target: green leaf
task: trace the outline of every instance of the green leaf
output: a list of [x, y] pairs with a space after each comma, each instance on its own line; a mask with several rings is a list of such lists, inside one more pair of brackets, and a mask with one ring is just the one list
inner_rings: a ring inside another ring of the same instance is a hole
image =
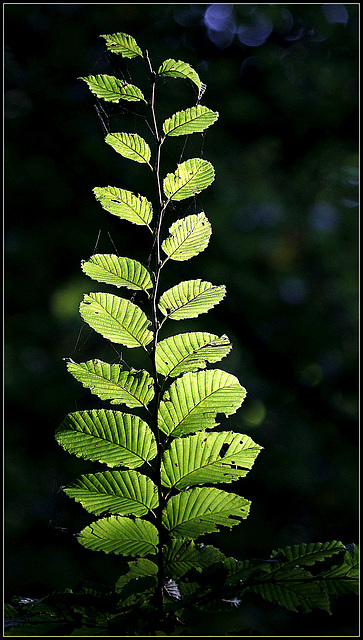
[[310, 613], [314, 607], [330, 612], [330, 604], [328, 595], [325, 589], [316, 581], [311, 573], [301, 567], [283, 566], [279, 569], [274, 571], [271, 575], [267, 575], [259, 584], [248, 586], [246, 590], [260, 595], [266, 600], [273, 603], [282, 606], [291, 611], [297, 612], [300, 606], [303, 613]]
[[157, 453], [157, 448], [155, 438], [149, 426], [137, 416], [109, 410], [98, 410], [82, 411], [69, 414], [58, 428], [55, 435], [57, 442], [68, 452], [82, 458], [103, 463], [109, 467], [113, 467], [122, 465], [132, 469], [136, 468], [153, 459]]
[[226, 289], [224, 285], [216, 286], [209, 282], [198, 279], [181, 282], [168, 290], [162, 295], [159, 301], [159, 310], [167, 317], [174, 320], [182, 320], [196, 317], [203, 313], [207, 312], [217, 304], [225, 297]]
[[143, 196], [136, 197], [133, 193], [129, 191], [108, 186], [104, 188], [97, 187], [93, 189], [96, 199], [101, 203], [102, 207], [110, 213], [137, 225], [146, 225], [150, 230], [149, 223], [151, 222], [153, 213], [151, 203]]
[[110, 471], [106, 470], [92, 474], [83, 475], [65, 488], [64, 492], [70, 497], [81, 503], [88, 512], [98, 515], [108, 512], [110, 514], [127, 515], [132, 514], [138, 517], [145, 515], [151, 510], [156, 508], [158, 504], [158, 493], [157, 488], [150, 478], [135, 471], [120, 471], [116, 470]]
[[39, 637], [43, 636], [48, 637], [65, 636], [69, 631], [69, 622], [63, 619], [59, 619], [59, 615], [52, 609], [47, 608], [47, 611], [43, 611], [37, 612], [32, 609], [26, 616], [24, 621], [19, 620], [16, 626], [12, 626], [8, 629], [4, 630], [4, 637], [11, 636], [30, 637], [32, 636]]
[[208, 246], [212, 231], [211, 226], [203, 211], [196, 215], [190, 215], [173, 223], [169, 230], [170, 236], [166, 238], [162, 244], [162, 248], [167, 255], [169, 259], [180, 261], [185, 261], [201, 253]]
[[286, 559], [286, 562], [296, 566], [297, 564], [310, 566], [311, 565], [318, 561], [320, 562], [325, 560], [333, 555], [341, 552], [345, 550], [343, 543], [333, 540], [335, 541], [324, 543], [302, 543], [298, 545], [284, 547], [272, 552], [271, 555], [271, 559], [275, 559], [281, 562], [281, 561]]
[[153, 336], [152, 332], [148, 329], [150, 322], [144, 312], [136, 305], [125, 299], [106, 293], [91, 293], [89, 295], [85, 293], [83, 301], [80, 305], [80, 313], [82, 317], [93, 329], [112, 342], [131, 348], [142, 346], [144, 347], [151, 342]]
[[118, 103], [120, 99], [128, 101], [146, 101], [140, 89], [134, 85], [105, 74], [95, 75], [91, 75], [87, 77], [81, 77], [78, 79], [86, 82], [93, 94], [106, 101], [111, 102]]
[[141, 578], [152, 576], [157, 576], [158, 568], [156, 564], [150, 560], [146, 558], [140, 558], [135, 561], [128, 562], [129, 570], [126, 574], [121, 575], [117, 582], [116, 581], [115, 590], [116, 592], [120, 592], [126, 584], [127, 584], [132, 580], [137, 580]]
[[[228, 557], [224, 564], [228, 572], [227, 585], [236, 585], [241, 584], [242, 591], [249, 591], [260, 595], [265, 599], [293, 611], [297, 611], [299, 606], [305, 614], [316, 608], [320, 608], [330, 613], [330, 607], [329, 596], [347, 593], [353, 593], [358, 591], [358, 559], [356, 554], [351, 555], [341, 542], [334, 541], [330, 542], [302, 544], [283, 548], [272, 552], [269, 560], [265, 561], [255, 560], [240, 562]], [[318, 573], [316, 568], [313, 575], [300, 565], [313, 565], [317, 562], [323, 563], [323, 569]], [[331, 559], [332, 555], [337, 555], [336, 564], [332, 566]]]
[[199, 77], [196, 71], [188, 64], [184, 62], [180, 61], [176, 61], [173, 59], [167, 59], [162, 63], [157, 72], [159, 76], [166, 76], [176, 78], [182, 78], [191, 80], [198, 88], [199, 91], [201, 87], [201, 82]]
[[341, 561], [328, 569], [322, 571], [317, 577], [324, 583], [327, 590], [330, 595], [335, 596], [353, 593], [359, 594], [359, 577], [359, 549], [358, 545], [353, 545], [353, 555], [348, 551], [345, 552]]
[[258, 582], [271, 575], [272, 569], [268, 561], [254, 559], [250, 560], [238, 561], [233, 558], [229, 557], [225, 559], [224, 566], [228, 573], [226, 580], [226, 586], [234, 585], [233, 586], [241, 584], [243, 590], [248, 581], [255, 579]]
[[208, 433], [199, 433], [190, 437], [175, 439], [164, 453], [162, 458], [161, 475], [162, 485], [180, 490], [192, 485], [211, 483], [231, 482], [245, 476], [252, 467], [261, 449], [250, 437], [236, 433], [231, 432]]
[[187, 373], [173, 382], [163, 396], [160, 404], [158, 418], [158, 427], [166, 434], [175, 437], [198, 431], [212, 428], [217, 425], [215, 419], [217, 414], [223, 413], [227, 416], [234, 414], [241, 405], [246, 395], [246, 391], [240, 384], [236, 377], [222, 370], [215, 369], [206, 371], [201, 371], [194, 373]]
[[204, 533], [218, 532], [218, 525], [231, 527], [240, 524], [240, 518], [245, 519], [249, 514], [250, 502], [236, 494], [229, 493], [213, 488], [205, 487], [191, 489], [180, 493], [170, 498], [163, 512], [163, 523], [165, 527], [175, 537], [188, 538], [194, 538]]
[[153, 286], [150, 274], [144, 266], [140, 262], [124, 257], [119, 257], [113, 254], [95, 254], [87, 261], [82, 261], [82, 269], [85, 274], [97, 281], [120, 287], [124, 286], [130, 289], [147, 291]]
[[67, 369], [83, 386], [90, 389], [92, 393], [98, 396], [102, 400], [110, 400], [111, 404], [126, 404], [129, 408], [142, 407], [146, 407], [154, 396], [153, 380], [147, 371], [143, 370], [138, 371], [134, 369], [127, 371], [123, 371], [119, 365], [115, 364], [111, 365], [96, 359], [81, 363], [76, 363], [71, 360], [67, 362]]
[[120, 54], [125, 58], [133, 58], [139, 56], [143, 57], [143, 53], [137, 44], [135, 39], [131, 36], [127, 34], [119, 32], [114, 34], [102, 35], [100, 37], [104, 38], [106, 42], [107, 49], [113, 53]]
[[143, 556], [156, 553], [158, 542], [158, 536], [156, 527], [149, 522], [141, 519], [134, 520], [124, 517], [116, 515], [101, 519], [84, 528], [78, 535], [78, 541], [85, 547], [92, 550], [118, 554], [129, 556]]
[[211, 565], [224, 560], [223, 554], [217, 549], [210, 545], [196, 545], [193, 540], [189, 541], [181, 539], [175, 538], [163, 548], [164, 562], [166, 566], [166, 574], [181, 577], [191, 569], [195, 569], [199, 572]]
[[[241, 584], [242, 588], [258, 593], [267, 599], [294, 610], [301, 604], [308, 610], [314, 605], [329, 611], [329, 603], [325, 597], [358, 592], [359, 567], [358, 554], [356, 550], [351, 554], [341, 542], [334, 541], [325, 543], [312, 543], [296, 545], [292, 547], [286, 547], [272, 552], [269, 560], [262, 561], [255, 559], [241, 562], [226, 557], [225, 566], [228, 572], [227, 585], [236, 585]], [[316, 568], [313, 575], [303, 569], [301, 565], [313, 565], [317, 562], [323, 562], [323, 569], [318, 573]], [[336, 564], [331, 564], [332, 555], [337, 555]], [[317, 603], [313, 603], [317, 597]]]
[[175, 172], [167, 174], [163, 182], [163, 186], [164, 192], [168, 200], [179, 201], [195, 195], [199, 193], [210, 185], [213, 181], [215, 176], [214, 172], [214, 168], [212, 164], [206, 160], [198, 158], [191, 158], [180, 164]]
[[214, 112], [202, 105], [197, 105], [187, 109], [176, 113], [171, 117], [165, 120], [163, 124], [163, 130], [166, 135], [172, 136], [187, 135], [196, 132], [202, 132], [210, 126], [217, 120], [219, 116], [218, 112]]
[[192, 332], [177, 335], [164, 339], [157, 344], [155, 356], [157, 371], [166, 377], [171, 376], [176, 377], [182, 373], [191, 372], [205, 368], [207, 362], [212, 363], [219, 361], [227, 355], [231, 351], [232, 346], [227, 336], [218, 337], [217, 335], [204, 332]]
[[149, 146], [142, 137], [137, 134], [119, 133], [111, 133], [106, 135], [105, 142], [108, 144], [118, 153], [124, 157], [139, 163], [146, 163], [151, 167], [149, 162], [151, 155], [151, 151]]

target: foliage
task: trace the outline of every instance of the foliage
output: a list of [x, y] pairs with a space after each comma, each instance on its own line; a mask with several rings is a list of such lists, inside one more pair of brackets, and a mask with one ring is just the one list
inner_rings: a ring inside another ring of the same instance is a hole
[[[15, 598], [5, 609], [7, 635], [98, 635], [102, 636], [133, 635], [195, 635], [195, 616], [204, 617], [220, 611], [233, 611], [249, 593], [261, 595], [265, 600], [293, 611], [310, 612], [315, 608], [329, 613], [333, 596], [358, 593], [358, 548], [354, 545], [346, 547], [340, 542], [297, 545], [273, 551], [269, 559], [239, 561], [225, 557], [214, 547], [190, 544], [176, 538], [165, 554], [165, 561], [174, 576], [165, 583], [165, 607], [168, 615], [163, 627], [157, 619], [151, 600], [152, 590], [155, 584], [157, 568], [153, 562], [145, 558], [129, 562], [129, 571], [118, 580], [114, 591], [98, 585], [78, 585], [73, 589], [55, 592], [39, 600]], [[250, 635], [251, 629], [238, 629], [231, 624], [229, 634]]]
[[[167, 208], [175, 202], [198, 195], [214, 181], [214, 166], [202, 158], [192, 158], [179, 164], [175, 172], [167, 174], [161, 185], [160, 160], [162, 146], [169, 136], [186, 135], [203, 131], [217, 120], [217, 114], [198, 104], [203, 86], [194, 70], [182, 61], [166, 60], [155, 73], [147, 53], [143, 54], [134, 40], [123, 33], [105, 37], [109, 49], [126, 57], [144, 57], [151, 71], [151, 88], [149, 102], [137, 87], [108, 76], [82, 78], [98, 98], [115, 102], [122, 100], [144, 103], [149, 106], [154, 130], [154, 155], [146, 141], [135, 133], [109, 133], [104, 141], [125, 158], [146, 165], [154, 174], [160, 202], [151, 204], [145, 197], [114, 187], [94, 188], [95, 196], [106, 210], [124, 220], [144, 226], [152, 233], [152, 251], [147, 268], [133, 259], [98, 253], [82, 264], [83, 271], [96, 281], [140, 291], [145, 295], [150, 307], [150, 315], [132, 301], [107, 293], [86, 293], [79, 311], [85, 322], [106, 339], [129, 348], [142, 347], [150, 360], [152, 373], [94, 360], [82, 363], [67, 362], [68, 372], [102, 400], [144, 410], [145, 420], [133, 414], [107, 410], [78, 411], [68, 416], [57, 431], [57, 440], [65, 449], [78, 456], [113, 467], [124, 466], [127, 470], [102, 471], [79, 478], [65, 489], [65, 493], [82, 504], [87, 511], [101, 517], [81, 531], [77, 539], [85, 548], [140, 558], [129, 563], [130, 570], [116, 585], [118, 614], [105, 616], [109, 619], [100, 634], [113, 635], [108, 623], [129, 624], [129, 633], [134, 632], [138, 608], [155, 607], [155, 621], [162, 605], [167, 616], [166, 627], [185, 613], [184, 609], [208, 602], [238, 603], [239, 597], [248, 590], [292, 610], [299, 606], [307, 613], [314, 606], [329, 611], [328, 578], [337, 582], [336, 593], [355, 578], [353, 565], [348, 562], [349, 553], [341, 543], [322, 545], [291, 551], [285, 549], [274, 552], [267, 563], [256, 561], [239, 562], [223, 556], [213, 547], [195, 546], [194, 539], [200, 535], [218, 530], [219, 526], [235, 526], [248, 515], [250, 503], [239, 495], [212, 487], [199, 487], [194, 485], [232, 482], [246, 475], [262, 448], [247, 437], [230, 431], [210, 434], [205, 431], [215, 427], [217, 414], [231, 415], [241, 406], [246, 393], [236, 377], [219, 369], [203, 369], [225, 357], [232, 347], [228, 338], [202, 332], [179, 334], [159, 341], [159, 333], [166, 321], [190, 319], [208, 311], [223, 300], [226, 288], [200, 279], [181, 282], [159, 295], [161, 271], [168, 260], [186, 261], [207, 248], [212, 227], [203, 211], [178, 220], [169, 228], [169, 236], [161, 243], [162, 222]], [[156, 80], [164, 77], [190, 79], [198, 89], [197, 105], [176, 114], [164, 121], [162, 138], [156, 124], [154, 95]], [[344, 561], [317, 576], [295, 565], [309, 565], [344, 551]], [[189, 570], [198, 574], [206, 567], [210, 584], [180, 580]], [[40, 625], [44, 616], [58, 617], [37, 602], [34, 611]], [[220, 574], [232, 598], [221, 597]], [[87, 627], [74, 630], [74, 634], [98, 634]], [[99, 628], [93, 617], [84, 612], [85, 619]], [[150, 471], [150, 476], [133, 470], [138, 467]], [[146, 555], [157, 555], [157, 563], [147, 559]], [[155, 270], [150, 272], [151, 261], [155, 262]], [[161, 248], [167, 256], [162, 261]]]
[[[145, 411], [146, 420], [133, 414], [106, 409], [76, 412], [67, 416], [56, 433], [57, 442], [72, 454], [113, 467], [121, 465], [130, 471], [101, 471], [83, 476], [64, 489], [66, 494], [82, 504], [87, 511], [101, 517], [78, 533], [78, 540], [85, 548], [134, 557], [157, 556], [157, 563], [148, 562], [155, 580], [155, 596], [161, 613], [172, 573], [163, 556], [178, 561], [175, 542], [180, 540], [187, 549], [194, 545], [191, 541], [203, 534], [218, 531], [220, 526], [233, 527], [249, 514], [250, 502], [237, 494], [202, 485], [236, 481], [247, 474], [261, 449], [251, 438], [230, 431], [211, 434], [206, 431], [217, 426], [217, 414], [233, 415], [243, 402], [246, 392], [235, 376], [220, 369], [206, 369], [207, 364], [220, 361], [232, 349], [228, 338], [204, 332], [180, 333], [160, 341], [159, 336], [165, 322], [191, 319], [209, 311], [226, 297], [225, 286], [198, 279], [183, 281], [159, 294], [162, 271], [169, 260], [186, 261], [205, 250], [213, 230], [204, 210], [176, 220], [163, 240], [165, 215], [174, 203], [197, 196], [216, 178], [212, 164], [203, 158], [190, 158], [178, 164], [176, 170], [161, 178], [162, 147], [171, 136], [185, 136], [204, 131], [217, 120], [218, 114], [199, 104], [202, 84], [197, 73], [186, 63], [169, 59], [163, 62], [156, 73], [149, 58], [131, 36], [120, 33], [104, 37], [110, 50], [122, 56], [143, 57], [149, 69], [151, 81], [148, 102], [139, 88], [107, 75], [82, 77], [96, 97], [108, 101], [131, 100], [147, 104], [154, 141], [153, 149], [138, 133], [115, 132], [107, 134], [105, 140], [121, 157], [146, 165], [154, 174], [156, 199], [152, 201], [118, 187], [97, 187], [92, 191], [104, 209], [124, 221], [146, 226], [152, 236], [148, 267], [130, 258], [107, 254], [95, 254], [82, 264], [83, 271], [94, 280], [140, 292], [147, 298], [149, 311], [128, 299], [110, 293], [96, 292], [85, 294], [79, 311], [85, 322], [107, 340], [131, 349], [141, 347], [149, 359], [151, 372], [95, 360], [79, 363], [68, 360], [66, 369], [87, 389], [104, 401]], [[160, 135], [156, 105], [156, 84], [167, 77], [189, 80], [198, 88], [197, 104], [165, 119]], [[188, 561], [199, 568], [197, 554]]]

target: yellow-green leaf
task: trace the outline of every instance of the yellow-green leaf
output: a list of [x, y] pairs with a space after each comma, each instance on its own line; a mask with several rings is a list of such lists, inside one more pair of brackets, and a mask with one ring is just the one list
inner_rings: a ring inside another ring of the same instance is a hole
[[202, 132], [210, 126], [217, 120], [219, 116], [218, 112], [214, 112], [205, 106], [197, 105], [187, 109], [176, 113], [165, 121], [163, 124], [163, 130], [166, 135], [171, 136], [188, 135], [197, 132]]
[[143, 54], [135, 39], [131, 36], [127, 34], [119, 32], [114, 34], [102, 35], [100, 37], [104, 38], [106, 42], [107, 49], [113, 53], [120, 54], [126, 58], [133, 58], [139, 56], [143, 57]]
[[182, 78], [191, 80], [198, 88], [200, 91], [201, 83], [200, 78], [195, 70], [188, 64], [182, 61], [176, 61], [173, 59], [166, 59], [158, 69], [158, 76], [167, 76], [175, 78]]
[[108, 186], [103, 188], [97, 187], [92, 190], [97, 200], [101, 203], [102, 207], [110, 213], [137, 225], [145, 225], [151, 230], [149, 226], [153, 216], [152, 204], [143, 196], [136, 196], [131, 192], [126, 190]]
[[106, 136], [105, 141], [108, 144], [118, 153], [124, 157], [139, 163], [146, 163], [151, 167], [149, 162], [151, 155], [151, 151], [149, 146], [142, 137], [137, 134], [119, 133], [111, 133]]
[[78, 79], [86, 82], [92, 93], [103, 100], [110, 102], [118, 103], [120, 99], [128, 101], [142, 101], [146, 102], [144, 97], [140, 89], [133, 85], [106, 74], [99, 74], [95, 76], [93, 75], [86, 77], [81, 77]]
[[162, 244], [162, 248], [167, 255], [169, 259], [180, 261], [188, 260], [202, 252], [208, 246], [212, 231], [211, 226], [204, 212], [188, 216], [173, 223], [169, 230], [169, 237], [165, 239]]
[[214, 169], [212, 164], [206, 160], [198, 158], [192, 158], [180, 164], [175, 172], [167, 174], [163, 182], [163, 186], [164, 192], [168, 200], [179, 201], [198, 194], [212, 183], [215, 177]]
[[131, 348], [142, 346], [144, 347], [151, 342], [153, 336], [152, 332], [148, 329], [150, 322], [145, 313], [135, 304], [125, 299], [120, 298], [111, 294], [101, 292], [95, 293], [91, 292], [89, 295], [85, 294], [84, 299], [80, 306], [80, 313], [82, 317], [93, 329], [112, 342]]

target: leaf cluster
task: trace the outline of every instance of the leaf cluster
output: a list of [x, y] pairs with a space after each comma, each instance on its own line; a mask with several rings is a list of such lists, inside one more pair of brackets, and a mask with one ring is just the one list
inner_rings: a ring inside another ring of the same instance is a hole
[[[156, 197], [153, 201], [117, 186], [97, 187], [92, 190], [96, 199], [106, 211], [126, 222], [147, 227], [150, 233], [154, 270], [129, 257], [121, 257], [111, 254], [95, 254], [81, 264], [83, 272], [92, 279], [119, 288], [125, 288], [144, 296], [150, 307], [137, 304], [132, 300], [102, 291], [85, 294], [80, 306], [80, 315], [89, 326], [107, 340], [130, 349], [142, 348], [149, 359], [150, 370], [124, 369], [122, 365], [94, 359], [84, 362], [67, 361], [68, 372], [102, 401], [140, 411], [141, 415], [106, 408], [75, 412], [67, 416], [56, 432], [56, 440], [67, 451], [77, 456], [106, 465], [109, 469], [83, 475], [64, 489], [65, 493], [98, 518], [78, 534], [78, 541], [88, 549], [134, 557], [157, 556], [156, 571], [159, 590], [165, 589], [163, 555], [175, 550], [175, 539], [189, 546], [196, 537], [219, 530], [220, 526], [234, 527], [249, 514], [250, 502], [241, 496], [210, 485], [234, 482], [248, 473], [261, 449], [251, 438], [231, 431], [206, 433], [218, 425], [217, 414], [234, 415], [247, 394], [235, 376], [220, 369], [206, 368], [227, 356], [232, 347], [228, 337], [202, 331], [183, 333], [160, 339], [161, 330], [166, 322], [192, 319], [206, 313], [222, 301], [226, 293], [225, 287], [198, 278], [181, 282], [160, 293], [161, 274], [168, 261], [187, 261], [205, 250], [210, 240], [212, 228], [204, 210], [173, 221], [166, 237], [161, 241], [162, 221], [169, 204], [196, 196], [214, 181], [213, 165], [203, 158], [190, 158], [180, 163], [174, 172], [162, 177], [160, 173], [161, 150], [168, 138], [203, 132], [217, 120], [219, 114], [198, 103], [204, 87], [195, 71], [183, 61], [166, 60], [154, 71], [148, 54], [143, 52], [131, 36], [119, 33], [103, 36], [110, 51], [128, 58], [142, 57], [149, 66], [151, 82], [148, 99], [144, 90], [112, 76], [100, 75], [81, 78], [97, 98], [114, 102], [122, 100], [137, 102], [147, 111], [153, 138], [150, 144], [137, 133], [117, 132], [107, 134], [105, 141], [124, 159], [141, 164], [154, 175]], [[197, 104], [166, 118], [159, 130], [155, 103], [157, 82], [169, 77], [187, 80], [198, 89]]]
[[[174, 211], [173, 204], [196, 196], [212, 184], [215, 177], [213, 165], [202, 157], [189, 158], [178, 165], [175, 171], [161, 177], [161, 154], [170, 137], [204, 132], [219, 116], [199, 102], [206, 89], [195, 70], [182, 61], [167, 59], [154, 71], [148, 52], [143, 52], [131, 36], [119, 33], [103, 36], [110, 51], [127, 58], [141, 58], [151, 74], [148, 92], [117, 78], [103, 74], [81, 78], [97, 98], [110, 102], [134, 102], [146, 114], [153, 137], [150, 143], [135, 132], [109, 132], [104, 141], [123, 159], [141, 164], [140, 171], [152, 172], [155, 190], [154, 200], [116, 186], [95, 187], [92, 192], [100, 206], [124, 223], [142, 226], [149, 232], [151, 252], [147, 263], [112, 254], [95, 254], [81, 264], [82, 271], [91, 279], [132, 293], [132, 299], [101, 291], [85, 294], [79, 309], [83, 321], [110, 343], [143, 351], [150, 368], [138, 370], [131, 366], [94, 359], [82, 363], [66, 359], [67, 370], [85, 389], [113, 407], [71, 412], [56, 430], [56, 441], [69, 453], [101, 465], [95, 472], [84, 474], [65, 487], [63, 492], [96, 518], [76, 536], [85, 549], [129, 557], [129, 571], [118, 580], [114, 592], [91, 595], [111, 600], [111, 606], [101, 620], [79, 604], [83, 591], [63, 593], [73, 613], [79, 616], [70, 635], [111, 635], [121, 627], [136, 635], [155, 630], [175, 632], [176, 621], [188, 619], [187, 611], [239, 604], [246, 593], [254, 593], [292, 611], [319, 608], [329, 612], [329, 596], [355, 589], [355, 556], [340, 543], [302, 545], [274, 551], [268, 561], [239, 561], [223, 556], [219, 550], [195, 539], [240, 524], [249, 514], [250, 500], [218, 486], [238, 481], [250, 471], [262, 448], [246, 435], [229, 430], [217, 431], [219, 416], [235, 415], [247, 395], [236, 376], [213, 366], [229, 354], [233, 345], [227, 336], [204, 331], [191, 331], [162, 338], [165, 323], [170, 329], [175, 322], [193, 319], [212, 310], [227, 295], [225, 286], [197, 278], [180, 282], [162, 291], [162, 277], [168, 261], [188, 261], [206, 249], [213, 230], [204, 210], [175, 220], [162, 240], [165, 211]], [[156, 94], [158, 82], [175, 77], [192, 83], [198, 89], [197, 104], [171, 115], [159, 126], [157, 121]], [[34, 605], [35, 623], [53, 625], [63, 613], [48, 612], [49, 601]], [[309, 570], [318, 562], [325, 563], [322, 572]], [[338, 553], [341, 563], [325, 566]]]
[[[267, 601], [291, 611], [311, 612], [316, 609], [331, 613], [331, 604], [336, 596], [358, 593], [358, 547], [354, 545], [345, 546], [340, 542], [304, 544], [281, 548], [272, 552], [267, 560], [256, 559], [241, 561], [224, 557], [215, 547], [200, 545], [189, 545], [177, 540], [164, 557], [173, 577], [166, 580], [164, 600], [166, 615], [162, 625], [158, 619], [152, 600], [152, 591], [156, 580], [157, 566], [145, 557], [129, 563], [129, 571], [119, 579], [114, 590], [92, 584], [78, 585], [73, 589], [56, 592], [38, 600], [15, 598], [5, 608], [5, 635], [23, 636], [28, 635], [108, 635], [191, 635], [195, 634], [194, 617], [213, 616], [219, 611], [230, 611], [243, 603], [249, 593], [253, 599], [256, 595]], [[238, 635], [247, 635], [258, 630], [238, 629]]]

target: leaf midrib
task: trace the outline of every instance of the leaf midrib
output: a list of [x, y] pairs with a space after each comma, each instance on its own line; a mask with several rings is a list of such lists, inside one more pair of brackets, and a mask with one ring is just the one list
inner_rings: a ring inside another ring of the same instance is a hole
[[[198, 226], [200, 226], [202, 220], [203, 219], [198, 217], [198, 218], [194, 227], [188, 231], [186, 236], [174, 250], [171, 254], [167, 254], [167, 256], [170, 260], [174, 254], [178, 252], [183, 245], [188, 239], [189, 241], [190, 236], [194, 234]], [[174, 238], [177, 242], [177, 237], [175, 233], [170, 237], [171, 241]]]
[[86, 433], [81, 429], [76, 428], [71, 430], [90, 439], [100, 440], [101, 441], [109, 444], [115, 447], [120, 447], [118, 448], [123, 449], [128, 452], [132, 455], [146, 463], [147, 459], [124, 444], [110, 440], [105, 437], [100, 435], [96, 435], [92, 433]]
[[[110, 267], [108, 263], [106, 267], [102, 264], [90, 261], [87, 263], [99, 269], [102, 275], [103, 272], [120, 280], [121, 284], [118, 286], [126, 286], [127, 288], [131, 288], [127, 285], [132, 285], [143, 291], [147, 293], [147, 289], [145, 286], [141, 286], [140, 281], [145, 282], [145, 273], [142, 272], [142, 268], [136, 275], [139, 279], [139, 283], [135, 279], [131, 279], [131, 275], [132, 274], [128, 273], [129, 278], [122, 275], [122, 268], [120, 264], [120, 274], [116, 272], [112, 271], [113, 263]], [[128, 272], [130, 272], [130, 264], [134, 261], [128, 262], [125, 257]], [[139, 216], [140, 220], [142, 218]], [[135, 271], [134, 274], [135, 277]]]
[[[206, 400], [210, 398], [213, 394], [223, 389], [224, 390], [228, 387], [229, 389], [233, 385], [226, 385], [213, 390], [208, 394], [203, 397], [199, 402], [192, 407], [190, 411], [189, 410], [185, 416], [184, 415], [182, 421], [178, 423], [178, 424], [169, 435], [168, 433], [169, 436], [173, 434], [175, 430], [180, 428], [181, 424], [187, 419], [196, 408]], [[173, 400], [172, 402], [173, 406], [175, 406]], [[216, 414], [217, 416], [218, 410], [217, 409], [215, 416]], [[211, 412], [213, 411], [209, 412], [207, 413], [213, 413]], [[168, 415], [170, 415], [169, 412]]]
[[[88, 492], [92, 494], [97, 494], [102, 497], [104, 496], [108, 497], [121, 498], [128, 501], [144, 507], [149, 511], [152, 507], [146, 503], [142, 501], [142, 495], [140, 498], [128, 496], [121, 494], [110, 493], [110, 489], [103, 486], [100, 481], [101, 487], [107, 490], [101, 491], [93, 484], [94, 489], [79, 487], [75, 486], [70, 488], [81, 491]], [[121, 490], [120, 486], [116, 480], [118, 489]], [[127, 486], [127, 490], [129, 490]]]
[[[138, 342], [139, 346], [145, 346], [140, 341], [135, 335], [131, 333], [131, 331], [123, 326], [118, 319], [113, 316], [112, 315], [108, 310], [99, 303], [96, 299], [91, 297], [92, 300], [97, 303], [100, 308], [107, 313], [110, 318], [114, 321], [130, 336], [137, 342]], [[127, 306], [129, 306], [130, 302], [126, 300], [127, 304]], [[141, 313], [143, 313], [142, 310]], [[120, 304], [119, 307], [120, 309]]]
[[[181, 481], [186, 479], [187, 477], [200, 470], [205, 470], [208, 466], [212, 466], [219, 463], [220, 462], [225, 460], [225, 455], [222, 459], [218, 454], [218, 458], [212, 461], [213, 462], [208, 462], [188, 472], [180, 478], [179, 478], [177, 482], [173, 484], [171, 488], [178, 488], [178, 486], [177, 486]], [[228, 469], [227, 468], [227, 473], [231, 472], [234, 470]], [[242, 469], [248, 469], [245, 467], [239, 467]], [[226, 463], [227, 464], [229, 465], [233, 463]], [[233, 458], [233, 454], [229, 454], [232, 456]], [[208, 479], [207, 481], [203, 481], [208, 483]], [[234, 474], [231, 475], [234, 477]], [[223, 471], [221, 468], [221, 472]], [[220, 481], [223, 482], [223, 480]]]
[[199, 291], [195, 296], [193, 292], [194, 297], [184, 302], [178, 307], [171, 310], [169, 314], [166, 314], [166, 318], [171, 317], [175, 313], [181, 310], [185, 307], [197, 300], [199, 296], [200, 297], [205, 294], [207, 294], [213, 290], [217, 290], [217, 289], [221, 288], [220, 285], [211, 285], [210, 287], [206, 287], [203, 291]]
[[[169, 201], [174, 196], [181, 190], [187, 186], [197, 175], [203, 168], [207, 166], [204, 161], [202, 165], [201, 163], [196, 169], [195, 168], [193, 173], [186, 182], [185, 182], [169, 196]], [[181, 178], [179, 174], [177, 177], [178, 181], [182, 179]]]
[[197, 121], [201, 118], [208, 116], [208, 112], [203, 112], [198, 114], [190, 119], [182, 123], [180, 123], [172, 129], [170, 129], [166, 135], [172, 135], [170, 134], [178, 129], [178, 128], [186, 126], [189, 124], [195, 123]]
[[[213, 507], [208, 514], [206, 512], [200, 513], [200, 510], [203, 505], [198, 503], [198, 511], [196, 515], [191, 518], [183, 519], [172, 527], [170, 531], [176, 530], [179, 526], [187, 524], [192, 524], [196, 521], [200, 523], [204, 521], [207, 523], [211, 523], [217, 526], [216, 518], [220, 518], [220, 517], [229, 519], [235, 522], [238, 515], [231, 513], [231, 511], [221, 505], [221, 502], [218, 501]], [[188, 513], [185, 513], [185, 517], [188, 518]], [[196, 504], [194, 501], [193, 508], [194, 508]], [[178, 517], [180, 514], [180, 509], [178, 512]], [[184, 514], [181, 514], [182, 519]], [[214, 496], [215, 501], [216, 496]], [[226, 494], [227, 496], [230, 494]]]
[[[122, 144], [128, 149], [132, 151], [136, 155], [140, 158], [141, 158], [144, 163], [148, 164], [149, 161], [138, 151], [130, 145], [125, 142], [123, 138], [120, 138], [115, 135], [117, 134], [110, 134], [110, 136], [116, 139], [118, 143]], [[139, 139], [142, 140], [138, 134], [134, 134], [138, 137], [133, 137], [133, 134], [127, 134], [123, 134], [128, 137], [126, 138], [127, 140], [131, 138], [134, 142]], [[145, 141], [144, 144], [146, 144]]]
[[[87, 369], [84, 370], [91, 376], [95, 376], [97, 380], [98, 379], [102, 380], [115, 386], [121, 390], [125, 391], [127, 393], [136, 400], [137, 400], [140, 405], [146, 408], [146, 405], [133, 393], [125, 387], [124, 387], [120, 384], [108, 378], [103, 377], [102, 375], [95, 372], [91, 372]], [[120, 371], [120, 376], [124, 373], [130, 373], [128, 372], [124, 372]], [[145, 385], [144, 384], [142, 388], [144, 392], [145, 386]], [[111, 373], [111, 368], [110, 370], [110, 375]]]

